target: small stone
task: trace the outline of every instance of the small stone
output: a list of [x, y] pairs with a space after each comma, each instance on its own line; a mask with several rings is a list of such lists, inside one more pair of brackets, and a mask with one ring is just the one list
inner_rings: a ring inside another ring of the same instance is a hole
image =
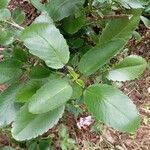
[[149, 94], [150, 94], [150, 87], [147, 89]]

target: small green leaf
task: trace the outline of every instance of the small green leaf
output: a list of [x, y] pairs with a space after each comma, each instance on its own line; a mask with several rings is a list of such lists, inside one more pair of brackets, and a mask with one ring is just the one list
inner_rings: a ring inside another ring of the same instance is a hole
[[144, 24], [149, 30], [150, 28], [150, 20], [143, 16], [140, 17]]
[[64, 106], [59, 107], [53, 110], [43, 114], [38, 115], [32, 114], [28, 112], [28, 106], [26, 103], [26, 105], [22, 107], [20, 111], [18, 113], [16, 117], [15, 121], [12, 126], [12, 134], [13, 138], [17, 140], [18, 141], [31, 140], [29, 139], [35, 138], [40, 135], [41, 135], [46, 132], [56, 124], [62, 116], [62, 115], [64, 112]]
[[144, 10], [144, 13], [150, 14], [150, 4], [146, 6]]
[[16, 46], [13, 50], [13, 58], [19, 60], [23, 62], [26, 62], [28, 57], [28, 56], [27, 52], [19, 48], [16, 48]]
[[79, 11], [79, 7], [83, 7], [81, 6], [83, 5], [85, 0], [76, 0], [72, 1], [68, 0], [52, 0], [47, 4], [46, 8], [47, 6], [47, 11], [53, 20], [56, 21], [62, 20], [63, 18], [68, 17], [68, 16], [73, 14]]
[[11, 32], [5, 29], [0, 27], [0, 45], [6, 46], [12, 43], [14, 39], [14, 36], [13, 38]]
[[71, 98], [72, 92], [72, 88], [66, 80], [62, 79], [51, 79], [38, 90], [37, 91], [31, 98], [29, 104], [29, 112], [33, 113], [34, 114], [38, 114], [45, 113], [58, 107], [59, 107], [64, 104]]
[[28, 81], [22, 85], [22, 86], [19, 90], [16, 95], [16, 102], [25, 103], [23, 102], [28, 102], [29, 100], [36, 92], [44, 83], [42, 80], [30, 80]]
[[7, 9], [0, 9], [0, 21], [5, 21], [9, 19], [10, 19], [11, 15], [10, 11]]
[[3, 92], [1, 93], [0, 98], [0, 127], [3, 127], [9, 124], [13, 121], [14, 121], [14, 120], [16, 116], [16, 114], [20, 107], [20, 105], [15, 103], [16, 97], [16, 92], [19, 90], [19, 86], [15, 85], [13, 86], [12, 86], [7, 89]]
[[14, 59], [8, 59], [10, 60], [5, 60], [1, 62], [0, 63], [0, 84], [7, 83], [5, 82], [10, 82], [20, 77], [22, 73], [22, 70], [20, 69], [22, 65], [23, 64], [19, 61]]
[[80, 61], [79, 65], [79, 69], [81, 72], [82, 73], [86, 75], [90, 75], [96, 71], [101, 67], [107, 63], [108, 63], [111, 58], [121, 50], [122, 50], [123, 47], [125, 43], [125, 41], [121, 39], [115, 39], [117, 40], [113, 40], [105, 43], [105, 42], [98, 45], [90, 50], [84, 55], [83, 56]]
[[140, 20], [141, 10], [135, 10], [130, 14], [128, 14], [132, 16], [128, 19], [125, 18], [121, 19], [114, 19], [109, 22], [106, 26], [106, 27], [103, 31], [101, 37], [100, 35], [99, 43], [103, 43], [111, 40], [114, 39], [122, 38], [127, 42], [130, 37], [131, 37], [133, 32], [137, 27], [139, 23]]
[[21, 24], [24, 22], [25, 18], [25, 13], [26, 12], [22, 11], [22, 9], [18, 8], [14, 10], [12, 14], [12, 17], [15, 22], [20, 25]]
[[35, 142], [31, 143], [28, 147], [27, 145], [28, 149], [29, 150], [35, 150], [39, 149], [39, 146], [37, 142]]
[[6, 8], [8, 4], [10, 1], [11, 0], [1, 0], [0, 3], [0, 9], [2, 9]]
[[50, 143], [52, 142], [48, 139], [48, 140], [41, 141], [39, 144], [39, 150], [52, 150], [51, 147]]
[[147, 66], [147, 64], [146, 60], [139, 56], [134, 55], [130, 55], [132, 56], [129, 56], [124, 59], [111, 70], [108, 73], [107, 78], [114, 81], [123, 81], [132, 80], [137, 78], [143, 73]]
[[48, 77], [50, 74], [50, 70], [49, 70], [43, 66], [36, 66], [32, 68], [31, 67], [31, 72], [29, 73], [29, 77], [32, 79], [39, 79]]
[[85, 18], [86, 20], [85, 16], [84, 12], [80, 14], [81, 15], [76, 18], [75, 15], [72, 15], [67, 18], [66, 17], [63, 21], [63, 28], [65, 32], [72, 34], [76, 33], [78, 30], [82, 28], [82, 27], [85, 23]]
[[68, 43], [72, 46], [70, 47], [77, 49], [83, 46], [84, 44], [84, 40], [81, 38], [73, 39], [75, 38], [71, 39], [68, 39]]
[[28, 146], [28, 150], [52, 150], [51, 147], [50, 143], [51, 145], [51, 140], [49, 139], [47, 140], [42, 140], [41, 142], [41, 140], [37, 142], [34, 142]]
[[71, 98], [72, 99], [78, 99], [82, 94], [82, 90], [81, 86], [80, 86], [76, 83], [75, 83], [72, 85], [73, 91]]
[[47, 22], [47, 21], [51, 19], [49, 17], [48, 19], [46, 15], [41, 15], [32, 25], [24, 30], [21, 37], [24, 42], [24, 43], [29, 50], [30, 53], [37, 56], [43, 60], [44, 60], [47, 65], [48, 66], [52, 68], [57, 69], [61, 68], [68, 62], [70, 53], [69, 54], [69, 49], [65, 39], [63, 37], [60, 33], [59, 31], [51, 21]]
[[45, 11], [46, 11], [46, 9], [45, 5], [40, 2], [40, 0], [30, 0], [32, 5], [38, 10], [42, 12]]
[[90, 112], [95, 116], [97, 120], [99, 120], [112, 127], [120, 131], [125, 132], [134, 133], [137, 129], [139, 126], [140, 120], [137, 109], [130, 99], [119, 90], [116, 88], [112, 86], [103, 84], [105, 85], [93, 84], [95, 85], [90, 86], [84, 93], [84, 100]]
[[138, 41], [142, 40], [142, 37], [139, 32], [135, 31], [133, 31], [133, 35], [132, 33], [133, 38], [137, 40]]
[[128, 9], [134, 8], [132, 9], [144, 8], [144, 4], [145, 4], [147, 3], [141, 0], [119, 0], [124, 7]]

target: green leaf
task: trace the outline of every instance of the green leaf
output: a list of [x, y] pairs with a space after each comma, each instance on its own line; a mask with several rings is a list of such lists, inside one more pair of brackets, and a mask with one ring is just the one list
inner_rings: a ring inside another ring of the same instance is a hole
[[10, 19], [11, 15], [10, 11], [7, 9], [0, 9], [0, 21], [4, 21]]
[[47, 65], [48, 66], [52, 68], [57, 69], [61, 68], [68, 62], [69, 58], [69, 49], [65, 39], [63, 37], [60, 33], [59, 31], [51, 21], [50, 20], [48, 24], [48, 20], [51, 19], [46, 17], [48, 16], [41, 15], [32, 25], [24, 30], [21, 37], [24, 42], [24, 43], [29, 50], [30, 53], [37, 56], [43, 60], [44, 60]]
[[69, 16], [69, 17], [64, 19], [63, 22], [63, 28], [65, 32], [72, 34], [76, 33], [78, 30], [82, 28], [82, 27], [85, 23], [85, 18], [86, 20], [84, 12], [83, 13], [81, 12], [80, 16], [76, 17], [73, 15]]
[[51, 141], [49, 140], [44, 140], [46, 141], [41, 141], [39, 144], [39, 150], [51, 150], [51, 144], [50, 146]]
[[121, 39], [117, 39], [110, 41], [105, 43], [105, 42], [98, 45], [90, 50], [84, 55], [83, 56], [81, 59], [78, 67], [79, 67], [80, 72], [86, 75], [90, 75], [96, 71], [101, 67], [107, 63], [108, 63], [111, 58], [121, 50], [122, 50], [123, 47], [125, 43], [125, 41]]
[[39, 146], [37, 142], [35, 142], [31, 143], [28, 147], [28, 150], [35, 150], [39, 149]]
[[13, 11], [12, 16], [13, 20], [18, 24], [19, 24], [19, 25], [23, 23], [25, 19], [25, 12], [23, 11], [21, 10], [23, 9], [17, 8]]
[[47, 11], [53, 20], [56, 21], [62, 20], [63, 18], [68, 17], [68, 16], [73, 14], [79, 11], [79, 7], [83, 7], [81, 6], [83, 5], [85, 0], [76, 0], [72, 1], [68, 0], [51, 0], [46, 7], [47, 7]]
[[119, 0], [124, 7], [128, 9], [133, 8], [133, 9], [144, 8], [144, 6], [143, 5], [147, 3], [145, 2], [144, 2], [141, 0]]
[[20, 69], [22, 65], [22, 64], [21, 62], [14, 59], [8, 59], [10, 60], [5, 60], [1, 62], [0, 63], [0, 84], [7, 83], [5, 82], [10, 82], [20, 77], [22, 73], [22, 70]]
[[108, 73], [107, 78], [114, 81], [123, 81], [132, 80], [137, 78], [143, 73], [147, 66], [147, 64], [146, 60], [139, 56], [134, 55], [130, 55], [132, 56], [129, 56], [124, 59], [111, 70]]
[[53, 20], [50, 18], [47, 12], [42, 12], [42, 14], [34, 20], [33, 24], [41, 23], [45, 23], [54, 24]]
[[75, 83], [72, 85], [73, 91], [71, 98], [72, 99], [78, 99], [82, 94], [82, 90], [81, 86], [80, 86], [76, 83]]
[[23, 102], [28, 102], [29, 100], [36, 92], [44, 83], [42, 80], [30, 80], [28, 81], [22, 85], [22, 86], [19, 90], [16, 95], [16, 102], [25, 103]]
[[129, 15], [133, 16], [129, 19], [124, 19], [126, 18], [120, 19], [114, 19], [109, 22], [106, 26], [106, 27], [102, 33], [102, 35], [100, 37], [99, 43], [102, 43], [107, 42], [113, 39], [115, 39], [122, 38], [126, 40], [126, 43], [130, 37], [131, 37], [133, 32], [137, 27], [140, 20], [141, 10], [135, 10], [130, 14]]
[[0, 45], [6, 46], [12, 43], [14, 39], [14, 36], [13, 38], [11, 32], [5, 29], [0, 27]]
[[62, 106], [46, 113], [38, 115], [32, 114], [28, 112], [28, 105], [24, 105], [19, 112], [16, 117], [16, 119], [12, 126], [12, 134], [13, 138], [17, 140], [18, 141], [31, 140], [29, 139], [35, 138], [40, 135], [41, 135], [46, 132], [56, 124], [62, 116], [62, 115], [64, 112], [64, 106]]
[[77, 48], [83, 47], [84, 43], [84, 40], [80, 38], [74, 39], [75, 38], [71, 39], [68, 39], [68, 42], [72, 48], [79, 49]]
[[131, 36], [133, 32], [137, 26], [139, 22], [141, 11], [139, 10], [134, 10], [133, 12], [133, 16], [130, 20], [128, 19], [117, 19], [110, 21], [102, 33], [101, 38], [100, 36], [99, 44], [94, 48], [93, 48], [86, 53], [81, 59], [79, 65], [79, 69], [81, 72], [82, 73], [86, 75], [90, 75], [96, 71], [101, 67], [107, 63], [110, 59], [114, 57], [114, 55], [118, 53], [123, 47]]
[[148, 4], [144, 10], [145, 13], [150, 14], [150, 3], [149, 6]]
[[14, 121], [14, 120], [16, 116], [16, 114], [20, 107], [20, 105], [15, 103], [16, 97], [16, 92], [19, 90], [19, 86], [15, 85], [13, 86], [12, 86], [7, 89], [3, 92], [1, 93], [0, 98], [0, 127], [3, 127], [9, 124], [13, 121]]
[[8, 146], [4, 146], [6, 147], [2, 148], [2, 150], [16, 150], [13, 148]]
[[6, 8], [10, 0], [1, 0], [0, 3], [0, 9], [2, 9]]
[[150, 29], [150, 20], [143, 16], [140, 17], [145, 26], [149, 29]]
[[45, 11], [46, 11], [46, 9], [45, 5], [40, 2], [40, 0], [30, 0], [32, 5], [38, 10], [42, 12]]
[[36, 66], [32, 68], [31, 69], [31, 73], [30, 71], [29, 77], [32, 79], [39, 79], [48, 77], [50, 74], [50, 70], [49, 70], [43, 66]]
[[142, 37], [139, 32], [135, 31], [133, 31], [132, 37], [138, 41], [141, 41], [142, 39]]
[[45, 113], [58, 107], [59, 107], [64, 104], [71, 98], [72, 92], [72, 88], [66, 80], [62, 79], [52, 79], [45, 84], [38, 90], [37, 91], [31, 98], [29, 104], [29, 112], [30, 112], [34, 114], [38, 114]]
[[95, 116], [97, 120], [99, 120], [103, 122], [107, 125], [112, 127], [120, 131], [125, 132], [134, 133], [137, 129], [139, 127], [140, 119], [137, 110], [135, 106], [130, 99], [119, 90], [116, 88], [112, 86], [103, 84], [105, 85], [93, 84], [95, 85], [90, 86], [84, 93], [84, 100], [90, 112]]
[[15, 47], [13, 50], [13, 58], [19, 60], [23, 62], [26, 62], [28, 58], [28, 56], [27, 52], [23, 50], [20, 48]]
[[50, 146], [51, 142], [48, 138], [48, 140], [42, 140], [41, 142], [41, 140], [37, 142], [33, 142], [30, 146], [29, 144], [28, 150], [53, 150], [51, 148], [51, 144]]

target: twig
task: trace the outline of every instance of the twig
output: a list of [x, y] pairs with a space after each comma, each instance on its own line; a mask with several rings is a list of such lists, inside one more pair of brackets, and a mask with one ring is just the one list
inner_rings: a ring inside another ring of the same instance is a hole
[[21, 30], [23, 30], [25, 29], [14, 22], [12, 22], [5, 20], [7, 21], [3, 21], [6, 23], [11, 25], [12, 26]]
[[98, 20], [103, 19], [121, 19], [119, 18], [129, 19], [133, 16], [131, 15], [124, 14], [121, 14], [117, 15], [112, 15], [100, 16], [97, 18]]
[[133, 16], [132, 15], [122, 14], [118, 15], [111, 15], [99, 16], [95, 16], [91, 17], [88, 19], [88, 23], [91, 24], [95, 22], [95, 21], [104, 20], [111, 19], [109, 20], [116, 19], [122, 19], [120, 18], [125, 19], [129, 19]]

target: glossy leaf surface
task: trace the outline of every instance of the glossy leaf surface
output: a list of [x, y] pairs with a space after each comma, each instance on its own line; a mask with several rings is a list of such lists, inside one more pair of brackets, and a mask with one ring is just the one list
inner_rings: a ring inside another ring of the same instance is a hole
[[20, 77], [22, 73], [22, 70], [20, 68], [22, 64], [20, 63], [22, 62], [15, 60], [11, 59], [9, 60], [5, 60], [1, 62], [0, 63], [0, 84], [4, 84], [3, 83], [9, 82]]
[[16, 114], [20, 107], [20, 105], [15, 103], [16, 97], [16, 93], [19, 89], [20, 88], [16, 85], [15, 85], [11, 87], [10, 87], [3, 92], [1, 93], [0, 98], [0, 127], [1, 127], [5, 126], [9, 124], [13, 121], [14, 121], [14, 120], [16, 116]]
[[68, 0], [51, 0], [46, 7], [47, 7], [47, 11], [53, 20], [56, 21], [62, 20], [63, 18], [67, 17], [72, 14], [73, 14], [78, 11], [79, 11], [79, 7], [81, 7], [84, 3], [85, 0], [72, 0], [74, 1]]
[[41, 135], [46, 132], [56, 124], [62, 116], [62, 115], [64, 111], [64, 106], [58, 107], [60, 108], [55, 109], [52, 111], [46, 112], [48, 113], [38, 115], [32, 114], [28, 112], [28, 105], [24, 105], [26, 106], [23, 106], [17, 115], [16, 118], [15, 122], [13, 123], [12, 132], [13, 137], [17, 140], [20, 141], [28, 140], [36, 137], [40, 135]]
[[129, 56], [124, 59], [116, 65], [113, 69], [108, 72], [107, 78], [114, 81], [123, 81], [132, 80], [137, 78], [143, 73], [147, 66], [147, 63], [145, 59], [139, 56], [134, 55], [130, 55], [132, 56]]
[[90, 50], [84, 55], [83, 56], [80, 61], [79, 65], [79, 69], [82, 73], [86, 75], [90, 75], [95, 72], [101, 67], [107, 63], [109, 62], [109, 60], [123, 48], [125, 41], [121, 39], [117, 39], [115, 40], [114, 40], [104, 43], [98, 45]]
[[70, 98], [72, 94], [72, 88], [69, 84], [68, 81], [61, 79], [52, 79], [45, 84], [31, 97], [29, 105], [29, 111], [34, 114], [38, 114], [45, 113], [58, 107], [59, 107], [67, 102]]
[[121, 51], [123, 47], [131, 36], [133, 31], [134, 31], [138, 24], [139, 23], [141, 11], [139, 10], [137, 10], [133, 12], [133, 15], [131, 19], [118, 19], [110, 21], [102, 33], [102, 34], [100, 37], [99, 44], [95, 47], [88, 51], [81, 59], [79, 65], [79, 69], [82, 73], [86, 75], [90, 75], [94, 73], [105, 64], [112, 58], [120, 51]]
[[150, 28], [150, 20], [143, 16], [140, 17], [144, 24], [149, 30]]
[[29, 50], [30, 53], [37, 56], [43, 60], [44, 60], [47, 65], [48, 66], [52, 68], [57, 69], [61, 68], [68, 62], [69, 58], [69, 49], [65, 39], [63, 37], [59, 31], [52, 22], [46, 15], [41, 15], [41, 16], [36, 19], [36, 20], [31, 26], [24, 30], [21, 37], [24, 42], [24, 43]]
[[84, 94], [84, 100], [90, 112], [95, 116], [97, 120], [99, 120], [112, 127], [120, 131], [125, 132], [134, 133], [137, 129], [139, 125], [140, 119], [138, 113], [138, 112], [135, 106], [129, 98], [116, 88], [112, 86], [108, 85], [103, 85], [95, 84], [86, 89], [86, 90]]

